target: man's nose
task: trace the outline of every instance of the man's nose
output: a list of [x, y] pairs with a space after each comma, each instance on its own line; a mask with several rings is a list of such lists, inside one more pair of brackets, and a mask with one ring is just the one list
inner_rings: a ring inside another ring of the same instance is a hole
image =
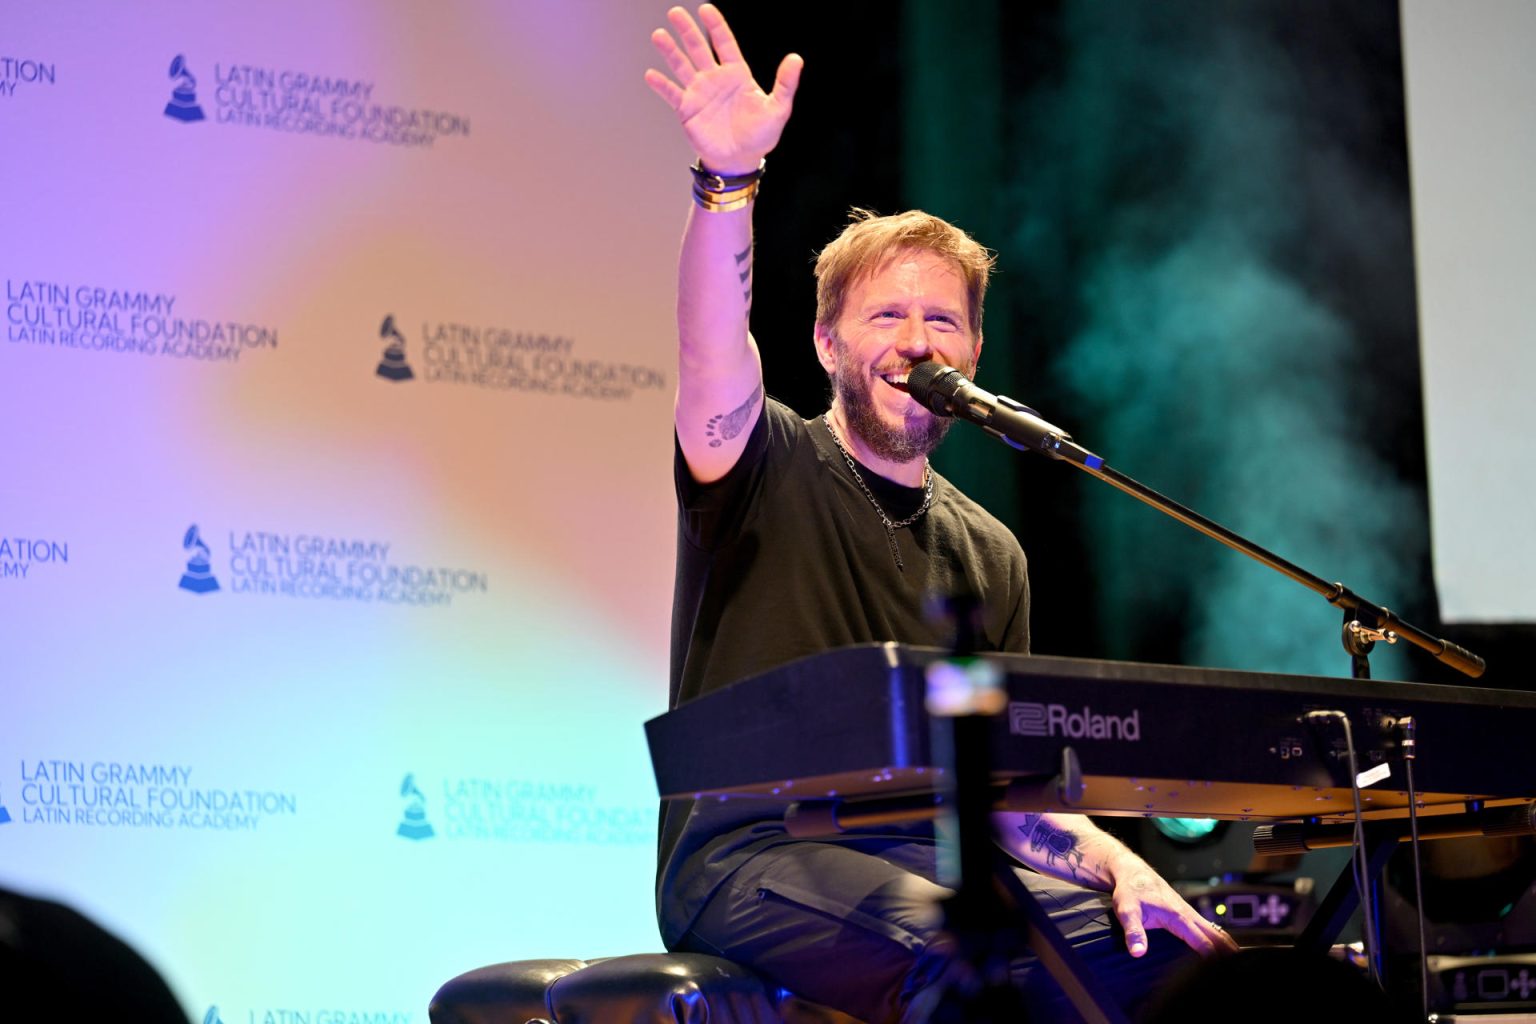
[[903, 325], [897, 347], [902, 355], [911, 358], [916, 358], [928, 355], [932, 350], [928, 324], [923, 318], [911, 317]]

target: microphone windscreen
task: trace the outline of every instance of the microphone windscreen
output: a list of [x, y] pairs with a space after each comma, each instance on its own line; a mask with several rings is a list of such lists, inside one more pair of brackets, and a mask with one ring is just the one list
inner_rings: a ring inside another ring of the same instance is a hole
[[964, 376], [950, 366], [933, 361], [925, 361], [915, 365], [909, 372], [907, 383], [908, 392], [925, 406], [942, 415], [951, 415], [948, 401], [965, 381]]

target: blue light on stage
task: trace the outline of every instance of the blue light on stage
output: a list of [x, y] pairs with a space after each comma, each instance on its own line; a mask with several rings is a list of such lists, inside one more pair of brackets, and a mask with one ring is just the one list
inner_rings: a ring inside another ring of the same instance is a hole
[[1197, 842], [1211, 835], [1219, 823], [1216, 819], [1190, 818], [1155, 818], [1152, 823], [1159, 833], [1177, 842], [1186, 843]]

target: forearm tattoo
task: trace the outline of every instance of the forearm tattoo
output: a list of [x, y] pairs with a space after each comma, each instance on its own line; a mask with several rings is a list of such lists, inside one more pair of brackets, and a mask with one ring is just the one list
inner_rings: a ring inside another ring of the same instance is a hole
[[1058, 861], [1070, 872], [1073, 880], [1077, 882], [1085, 881], [1079, 874], [1084, 862], [1084, 854], [1079, 848], [1079, 837], [1072, 831], [1053, 826], [1043, 814], [1026, 814], [1024, 823], [1018, 826], [1018, 831], [1027, 838], [1030, 854], [1044, 854], [1047, 867], [1059, 869]]
[[730, 440], [738, 437], [751, 421], [751, 414], [763, 395], [762, 385], [758, 384], [747, 401], [733, 411], [711, 417], [706, 424], [706, 434], [710, 439], [708, 443], [712, 447], [719, 447], [724, 440]]
[[749, 320], [752, 297], [752, 277], [753, 269], [751, 261], [752, 249], [750, 244], [746, 249], [735, 255], [735, 261], [739, 269], [739, 279], [743, 286], [743, 297]]

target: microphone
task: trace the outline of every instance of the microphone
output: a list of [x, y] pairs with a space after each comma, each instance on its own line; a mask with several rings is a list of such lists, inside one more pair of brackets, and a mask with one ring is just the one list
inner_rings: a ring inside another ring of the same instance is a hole
[[957, 370], [941, 363], [926, 361], [916, 364], [910, 371], [907, 383], [908, 392], [926, 407], [941, 416], [954, 416], [974, 423], [1016, 449], [1039, 452], [1050, 457], [1072, 462], [1090, 470], [1100, 470], [1105, 460], [1073, 442], [1068, 432], [1042, 419], [1035, 410], [1004, 396], [996, 396], [978, 387]]

